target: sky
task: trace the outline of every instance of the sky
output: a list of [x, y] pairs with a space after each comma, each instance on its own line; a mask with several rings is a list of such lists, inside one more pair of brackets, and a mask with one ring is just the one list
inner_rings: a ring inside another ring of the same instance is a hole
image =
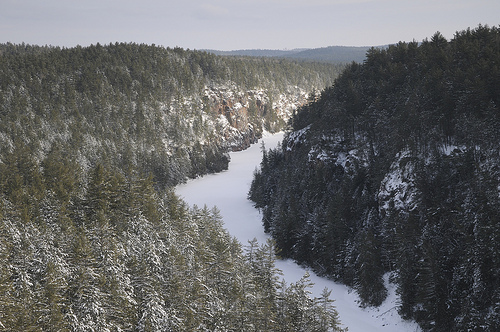
[[331, 46], [376, 46], [392, 44], [402, 41], [421, 41], [439, 31], [449, 40], [456, 32], [481, 25], [500, 26], [500, 0], [179, 0], [0, 0], [0, 43], [22, 43], [71, 47], [78, 45], [85, 46], [98, 43], [132, 42], [193, 49], [215, 49], [219, 50], [316, 48]]

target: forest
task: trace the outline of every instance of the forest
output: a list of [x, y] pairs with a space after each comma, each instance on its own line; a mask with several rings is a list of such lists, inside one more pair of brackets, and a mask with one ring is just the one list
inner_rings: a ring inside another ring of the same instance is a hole
[[307, 100], [311, 91], [330, 85], [343, 66], [257, 58], [224, 58], [203, 52], [149, 45], [116, 43], [72, 48], [6, 44], [0, 45], [0, 331], [341, 331], [339, 318], [327, 289], [319, 299], [309, 297], [310, 280], [306, 274], [299, 282], [288, 285], [281, 281], [279, 270], [275, 268], [275, 246], [274, 242], [240, 244], [223, 229], [217, 208], [189, 207], [173, 194], [172, 187], [188, 178], [226, 169], [229, 161], [228, 151], [244, 147], [261, 135], [263, 130], [281, 130], [293, 108]]
[[388, 274], [397, 287], [401, 303], [399, 311], [403, 317], [416, 320], [425, 331], [500, 331], [500, 167], [500, 28], [479, 25], [475, 28], [457, 32], [449, 41], [438, 32], [422, 42], [401, 42], [383, 49], [370, 49], [363, 64], [353, 63], [314, 101], [298, 110], [290, 120], [289, 129], [280, 147], [263, 152], [261, 168], [255, 172], [249, 196], [262, 212], [264, 229], [274, 238], [282, 256], [290, 257], [323, 275], [355, 288], [365, 306], [377, 306], [386, 298], [383, 277]]
[[163, 188], [174, 185], [190, 177], [227, 169], [229, 144], [245, 146], [244, 140], [252, 142], [260, 136], [263, 129], [270, 131], [280, 130], [291, 112], [279, 109], [286, 101], [299, 105], [307, 100], [307, 93], [322, 89], [332, 83], [343, 66], [257, 58], [225, 58], [204, 52], [165, 48], [152, 45], [117, 43], [70, 48], [8, 44], [0, 45], [0, 158], [20, 145], [28, 148], [38, 162], [57, 146], [85, 170], [99, 162], [118, 168], [125, 172], [129, 169], [136, 169], [142, 174], [152, 174], [156, 183]]
[[[223, 229], [221, 219], [216, 208], [189, 208], [170, 191], [160, 196], [153, 186], [152, 178], [126, 177], [99, 164], [90, 170], [86, 190], [82, 191], [71, 175], [75, 169], [54, 153], [43, 161], [42, 171], [26, 156], [8, 171], [2, 166], [1, 175], [12, 174], [8, 180], [2, 181], [2, 197], [0, 211], [0, 330], [5, 331], [314, 331], [340, 331], [338, 317], [326, 289], [323, 297], [311, 299], [308, 292], [310, 282], [307, 275], [297, 283], [288, 285], [279, 281], [280, 271], [274, 267], [275, 255], [273, 242], [260, 245], [254, 242], [242, 246]], [[16, 181], [22, 185], [14, 189], [11, 184]], [[22, 173], [20, 167], [28, 167], [27, 173]]]

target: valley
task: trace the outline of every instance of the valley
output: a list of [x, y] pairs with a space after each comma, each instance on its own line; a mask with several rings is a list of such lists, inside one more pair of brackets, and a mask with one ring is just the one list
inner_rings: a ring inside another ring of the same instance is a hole
[[[264, 232], [259, 211], [255, 209], [247, 197], [254, 170], [258, 168], [262, 157], [262, 145], [269, 149], [274, 149], [283, 140], [283, 133], [273, 134], [265, 133], [262, 139], [244, 151], [230, 153], [231, 159], [228, 170], [215, 174], [207, 175], [177, 186], [175, 191], [187, 204], [210, 208], [216, 206], [220, 212], [223, 222], [223, 227], [245, 247], [254, 237], [260, 243], [264, 243], [269, 239], [269, 235]], [[366, 331], [381, 332], [410, 332], [421, 331], [416, 323], [403, 320], [396, 311], [399, 300], [395, 293], [394, 285], [390, 286], [391, 290], [387, 300], [378, 308], [363, 308], [359, 306], [360, 298], [353, 289], [318, 276], [310, 269], [298, 265], [290, 259], [278, 259], [275, 264], [283, 273], [282, 277], [288, 284], [297, 283], [307, 272], [313, 285], [309, 290], [312, 297], [320, 297], [322, 292], [325, 287], [332, 291], [331, 295], [343, 327], [348, 327], [350, 332], [362, 332]]]
[[450, 41], [438, 32], [421, 42], [404, 42], [367, 50], [361, 60], [347, 62], [330, 59], [333, 48], [279, 52], [257, 51], [218, 55], [209, 52], [132, 43], [65, 47], [0, 43], [0, 329], [11, 331], [320, 331], [425, 331], [498, 330], [500, 326], [500, 180], [499, 155], [500, 55], [498, 27], [480, 26], [457, 32]]

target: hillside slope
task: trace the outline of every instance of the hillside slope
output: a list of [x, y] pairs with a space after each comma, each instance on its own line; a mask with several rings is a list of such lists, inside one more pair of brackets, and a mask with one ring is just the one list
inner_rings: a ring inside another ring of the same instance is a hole
[[460, 32], [449, 42], [438, 33], [421, 43], [401, 43], [384, 50], [371, 49], [364, 64], [352, 64], [318, 100], [301, 109], [292, 119], [292, 128], [278, 150], [265, 151], [260, 171], [256, 172], [249, 196], [262, 211], [264, 227], [275, 239], [282, 255], [313, 267], [316, 271], [354, 287], [367, 305], [379, 305], [386, 295], [382, 277], [389, 272], [397, 284], [401, 302], [400, 312], [405, 316], [417, 320], [426, 331], [499, 330], [500, 272], [500, 158], [498, 151], [500, 140], [500, 33], [499, 28], [480, 27]]
[[273, 242], [260, 245], [254, 242], [244, 248], [225, 231], [217, 209], [189, 208], [171, 192], [171, 186], [191, 177], [227, 168], [229, 150], [244, 148], [260, 136], [263, 129], [279, 130], [294, 109], [306, 101], [310, 90], [329, 84], [338, 69], [334, 66], [256, 59], [226, 59], [205, 53], [133, 44], [99, 45], [66, 49], [7, 44], [0, 46], [0, 331], [270, 331], [292, 330], [313, 331], [340, 331], [337, 313], [326, 293], [315, 300], [308, 296], [309, 279], [305, 277], [292, 285], [280, 283]]
[[331, 83], [339, 70], [337, 66], [320, 64], [305, 64], [267, 59], [229, 59], [202, 52], [143, 45], [117, 44], [99, 45], [66, 49], [8, 44], [0, 46], [0, 158], [18, 147], [27, 147], [39, 162], [56, 146], [86, 170], [98, 161], [124, 170], [136, 169], [143, 174], [153, 174], [156, 183], [162, 186], [170, 186], [191, 177], [225, 169], [228, 163], [227, 150], [243, 149], [259, 137], [264, 128], [270, 131], [279, 130], [296, 107], [304, 103], [313, 89], [321, 89]]

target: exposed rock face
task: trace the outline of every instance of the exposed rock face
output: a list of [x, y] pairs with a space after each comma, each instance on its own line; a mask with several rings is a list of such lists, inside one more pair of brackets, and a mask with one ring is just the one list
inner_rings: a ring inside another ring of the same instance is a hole
[[[264, 130], [275, 132], [283, 129], [294, 111], [308, 101], [308, 94], [303, 90], [297, 87], [290, 87], [284, 92], [271, 91], [263, 88], [246, 90], [231, 82], [221, 84], [209, 84], [200, 92], [176, 96], [167, 103], [161, 104], [156, 110], [162, 114], [161, 121], [162, 135], [161, 146], [157, 148], [154, 144], [144, 144], [149, 155], [157, 156], [164, 152], [165, 165], [176, 165], [172, 168], [179, 173], [186, 173], [188, 177], [194, 177], [208, 173], [218, 172], [227, 169], [230, 158], [227, 152], [244, 150], [261, 138]], [[174, 182], [173, 177], [182, 178], [182, 174], [177, 177], [177, 173], [160, 170], [158, 177], [164, 174], [172, 174], [172, 181], [169, 177], [165, 182]], [[154, 124], [154, 117], [148, 122]], [[155, 107], [148, 110], [154, 111]]]
[[303, 90], [297, 87], [289, 87], [286, 92], [282, 93], [272, 92], [265, 89], [256, 89], [245, 91], [240, 90], [235, 84], [230, 85], [206, 86], [203, 100], [205, 109], [210, 113], [218, 116], [220, 134], [230, 150], [236, 151], [248, 148], [251, 144], [256, 142], [262, 135], [262, 130], [277, 131], [281, 130], [291, 116], [294, 110], [306, 103], [308, 99], [308, 94]]

